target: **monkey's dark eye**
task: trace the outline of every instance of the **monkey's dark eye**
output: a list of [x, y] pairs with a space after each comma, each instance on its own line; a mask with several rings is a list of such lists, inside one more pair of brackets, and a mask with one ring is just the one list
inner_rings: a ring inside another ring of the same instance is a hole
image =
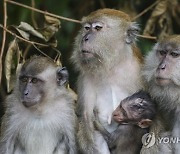
[[84, 29], [88, 31], [89, 29], [90, 31], [90, 26], [84, 26]]
[[173, 52], [172, 51], [171, 56], [174, 58], [179, 57], [180, 54]]
[[31, 82], [32, 80], [32, 84], [33, 82], [34, 84], [38, 82], [38, 79], [36, 78], [32, 78]]
[[160, 55], [162, 55], [163, 56], [167, 54], [167, 52], [163, 50], [161, 50], [159, 51]]
[[98, 31], [102, 29], [102, 26], [95, 26], [95, 29]]
[[28, 82], [28, 77], [23, 76], [25, 77], [20, 77], [20, 81], [23, 82]]

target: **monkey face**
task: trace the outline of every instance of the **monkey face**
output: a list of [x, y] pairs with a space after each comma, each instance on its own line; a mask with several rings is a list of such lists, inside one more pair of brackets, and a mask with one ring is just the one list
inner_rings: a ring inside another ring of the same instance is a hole
[[53, 96], [57, 93], [57, 89], [60, 90], [64, 88], [65, 83], [67, 83], [68, 79], [68, 72], [66, 68], [64, 67], [58, 67], [52, 62], [48, 61], [48, 59], [44, 57], [33, 57], [23, 65], [21, 70], [20, 72], [18, 84], [19, 88], [20, 96], [21, 101], [25, 107], [32, 107], [43, 102], [47, 100]]
[[159, 43], [157, 47], [156, 54], [159, 60], [159, 63], [157, 69], [156, 68], [155, 81], [156, 83], [161, 86], [166, 86], [172, 83], [173, 82], [174, 84], [179, 84], [180, 82], [178, 83], [176, 81], [178, 76], [179, 79], [180, 75], [177, 74], [178, 71], [177, 71], [180, 65], [180, 45], [178, 48], [178, 45], [173, 42], [161, 42], [163, 43]]
[[145, 123], [152, 121], [152, 118], [156, 115], [155, 106], [152, 100], [149, 95], [149, 94], [144, 91], [139, 91], [121, 101], [120, 105], [119, 105], [113, 113], [113, 118], [117, 123], [122, 124], [131, 124], [138, 125], [140, 121], [147, 122]]
[[[125, 47], [126, 43], [126, 38], [127, 34], [128, 36], [130, 35], [125, 32], [129, 28], [127, 24], [125, 22], [112, 17], [103, 16], [100, 18], [88, 20], [88, 18], [85, 18], [82, 23], [82, 28], [79, 34], [76, 38], [75, 46], [75, 50], [72, 57], [73, 58], [75, 62], [80, 63], [80, 65], [91, 64], [92, 64], [97, 67], [97, 66], [105, 64], [107, 62], [111, 63], [116, 59], [120, 60], [122, 58], [121, 55], [120, 51]], [[127, 32], [131, 32], [130, 30]], [[124, 26], [126, 25], [127, 27]]]
[[45, 82], [40, 79], [35, 77], [26, 76], [24, 75], [19, 77], [19, 82], [20, 80], [19, 84], [20, 88], [19, 86], [21, 97], [22, 103], [25, 105], [23, 106], [30, 107], [36, 104], [42, 100], [44, 93], [43, 89], [44, 83]]
[[154, 46], [153, 51], [149, 53], [149, 54], [146, 58], [143, 74], [147, 82], [150, 83], [149, 86], [152, 87], [154, 86], [164, 88], [169, 87], [173, 87], [180, 86], [180, 75], [179, 71], [180, 65], [180, 47], [178, 43], [179, 36], [175, 36], [164, 40], [158, 43]]

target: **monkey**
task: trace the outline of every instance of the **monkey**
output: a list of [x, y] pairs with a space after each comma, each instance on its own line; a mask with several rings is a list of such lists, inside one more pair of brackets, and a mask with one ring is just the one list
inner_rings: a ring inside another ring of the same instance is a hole
[[1, 154], [67, 154], [76, 154], [77, 150], [75, 138], [75, 132], [77, 128], [77, 120], [75, 114], [74, 100], [73, 100], [66, 87], [66, 83], [68, 82], [68, 70], [64, 67], [56, 66], [56, 64], [46, 57], [38, 56], [33, 56], [28, 60], [24, 63], [17, 77], [16, 85], [12, 93], [7, 98], [5, 102], [6, 108], [5, 114], [3, 117], [1, 130], [2, 130], [0, 141], [0, 148]]
[[[153, 48], [151, 52], [146, 56], [145, 61], [143, 68], [142, 75], [147, 86], [147, 89], [151, 96], [157, 103], [157, 107], [159, 113], [155, 121], [151, 127], [150, 132], [155, 134], [156, 138], [164, 133], [169, 132], [171, 137], [180, 138], [180, 120], [178, 119], [180, 115], [180, 75], [179, 71], [180, 65], [180, 35], [171, 35], [156, 43]], [[180, 154], [180, 143], [167, 144], [163, 144], [157, 143], [155, 145], [149, 148], [142, 148], [142, 154], [159, 153], [170, 153]]]
[[[74, 50], [72, 54], [71, 59], [76, 69], [79, 73], [77, 84], [77, 91], [78, 95], [77, 110], [79, 125], [77, 136], [78, 140], [78, 146], [81, 152], [87, 154], [108, 154], [110, 153], [106, 142], [101, 133], [95, 130], [93, 123], [95, 117], [93, 111], [96, 107], [99, 112], [98, 117], [101, 123], [110, 134], [117, 128], [117, 124], [111, 120], [112, 118], [112, 113], [123, 99], [137, 91], [143, 88], [143, 83], [140, 74], [141, 67], [143, 60], [140, 50], [135, 46], [136, 35], [139, 30], [139, 28], [136, 23], [132, 22], [129, 16], [125, 13], [118, 10], [104, 8], [93, 12], [87, 16], [82, 18], [82, 26], [75, 40]], [[122, 137], [120, 140], [124, 140]]]
[[[140, 90], [132, 95], [122, 100], [118, 107], [116, 108], [112, 114], [112, 116], [113, 120], [117, 122], [119, 125], [117, 129], [114, 132], [110, 133], [98, 122], [96, 117], [96, 121], [94, 123], [95, 127], [102, 133], [107, 142], [109, 147], [112, 154], [117, 154], [119, 150], [123, 154], [139, 154], [141, 149], [142, 145], [141, 139], [144, 134], [148, 132], [148, 128], [152, 125], [153, 119], [155, 118], [156, 114], [156, 108], [155, 104], [148, 93], [144, 91]], [[125, 141], [117, 140], [123, 136], [124, 140]], [[95, 116], [97, 116], [98, 112], [99, 111], [95, 111]]]

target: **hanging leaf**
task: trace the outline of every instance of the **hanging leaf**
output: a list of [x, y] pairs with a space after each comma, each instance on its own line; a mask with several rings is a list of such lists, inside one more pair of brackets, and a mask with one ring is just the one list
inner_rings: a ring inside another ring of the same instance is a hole
[[[15, 83], [14, 83], [16, 76], [14, 72], [16, 71], [16, 67], [19, 59], [18, 56], [19, 58], [19, 47], [17, 42], [15, 38], [10, 44], [5, 58], [5, 75], [7, 83], [7, 91], [10, 92], [13, 88]], [[16, 58], [13, 57], [17, 56], [16, 57]]]
[[56, 18], [45, 15], [44, 17], [45, 19], [44, 28], [38, 30], [41, 32], [48, 42], [48, 44], [54, 47], [57, 47], [57, 41], [55, 37], [54, 38], [55, 33], [57, 33], [60, 27], [60, 20]]
[[24, 38], [28, 40], [30, 39], [30, 34], [22, 30], [15, 27], [14, 27], [20, 35]]
[[168, 35], [171, 35], [173, 33], [172, 20], [172, 15], [173, 15], [171, 10], [174, 10], [176, 6], [171, 4], [176, 4], [177, 0], [159, 0], [159, 2], [153, 11], [151, 15], [151, 16], [147, 22], [143, 33], [145, 34], [143, 35], [155, 35], [162, 39]]
[[39, 32], [32, 27], [32, 26], [25, 22], [21, 22], [19, 26], [17, 28], [26, 32], [27, 32], [32, 35], [42, 39], [46, 41], [47, 41], [45, 37]]

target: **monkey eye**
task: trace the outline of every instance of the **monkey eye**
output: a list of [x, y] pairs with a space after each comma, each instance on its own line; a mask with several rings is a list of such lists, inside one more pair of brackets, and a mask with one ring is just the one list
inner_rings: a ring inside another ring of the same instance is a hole
[[180, 55], [178, 53], [172, 52], [170, 55], [174, 58], [178, 57]]
[[89, 24], [85, 24], [84, 27], [84, 29], [88, 31], [89, 29], [90, 31], [90, 25]]
[[95, 29], [98, 31], [102, 29], [102, 26], [97, 26], [99, 25], [95, 26]]
[[160, 55], [162, 55], [163, 56], [167, 54], [167, 52], [163, 50], [161, 50], [159, 51]]
[[87, 31], [90, 30], [90, 27], [86, 26], [84, 27], [86, 31], [87, 29]]
[[38, 79], [36, 78], [32, 78], [31, 82], [35, 84], [36, 83], [38, 82]]
[[28, 82], [28, 77], [24, 76], [23, 76], [18, 79], [23, 82]]

